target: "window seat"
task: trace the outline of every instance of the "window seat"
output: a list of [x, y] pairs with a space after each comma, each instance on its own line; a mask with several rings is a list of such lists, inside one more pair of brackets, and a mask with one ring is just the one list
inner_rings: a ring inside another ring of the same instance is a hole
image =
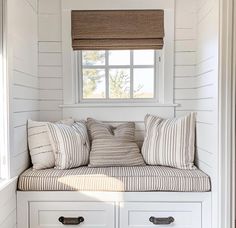
[[193, 170], [183, 170], [166, 167], [156, 166], [140, 166], [138, 167], [116, 167], [98, 168], [80, 167], [75, 169], [65, 170], [57, 170], [53, 169], [41, 170], [34, 170], [31, 168], [27, 170], [20, 176], [18, 184], [18, 190], [23, 191], [105, 191], [128, 192], [164, 191], [183, 192], [203, 192], [210, 191], [210, 178], [201, 171], [197, 169]]

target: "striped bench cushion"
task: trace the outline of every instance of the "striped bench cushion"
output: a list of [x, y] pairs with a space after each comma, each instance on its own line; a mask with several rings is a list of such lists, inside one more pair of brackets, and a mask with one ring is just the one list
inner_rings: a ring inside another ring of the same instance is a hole
[[208, 176], [198, 169], [192, 170], [182, 170], [173, 168], [157, 166], [138, 166], [134, 167], [116, 167], [98, 168], [80, 167], [75, 169], [65, 170], [56, 170], [52, 169], [42, 170], [33, 170], [32, 168], [27, 170], [20, 176], [18, 184], [18, 189], [24, 191], [117, 191], [123, 192], [154, 191], [167, 191], [190, 192], [201, 192], [210, 191], [210, 180]]

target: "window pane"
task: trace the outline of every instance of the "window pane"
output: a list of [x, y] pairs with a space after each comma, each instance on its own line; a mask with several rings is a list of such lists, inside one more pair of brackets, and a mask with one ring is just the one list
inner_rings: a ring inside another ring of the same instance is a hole
[[135, 50], [134, 53], [134, 65], [154, 65], [154, 50]]
[[133, 94], [134, 98], [154, 98], [154, 69], [134, 69], [134, 90]]
[[107, 52], [109, 53], [109, 65], [130, 65], [130, 51], [128, 50], [124, 50], [119, 51], [111, 51]]
[[86, 99], [91, 99], [91, 98], [95, 99], [104, 98], [106, 97], [105, 92], [106, 91], [105, 87], [105, 70], [97, 69], [84, 69], [83, 72], [83, 98]]
[[82, 51], [82, 59], [83, 65], [92, 66], [101, 65], [105, 65], [105, 51]]
[[128, 69], [113, 69], [109, 71], [109, 97], [114, 99], [129, 98], [130, 98], [130, 70]]

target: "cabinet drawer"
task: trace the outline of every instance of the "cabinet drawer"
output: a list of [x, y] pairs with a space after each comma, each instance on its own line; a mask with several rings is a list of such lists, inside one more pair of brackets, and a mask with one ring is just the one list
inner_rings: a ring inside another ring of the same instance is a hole
[[[114, 228], [114, 202], [102, 202], [104, 203], [96, 202], [30, 202], [30, 228], [44, 228], [75, 227], [79, 227], [94, 228], [98, 227], [103, 228]], [[67, 224], [69, 225], [65, 225], [61, 222], [67, 223], [71, 223], [78, 222], [78, 217], [82, 222], [79, 224], [73, 225]], [[59, 221], [60, 216], [62, 222]]]
[[[201, 203], [156, 203], [158, 202], [152, 203], [144, 203], [142, 202], [138, 203], [120, 203], [120, 228], [154, 228], [154, 227], [163, 228], [171, 227], [172, 228], [201, 228]], [[158, 222], [164, 223], [162, 222], [171, 223], [169, 224], [153, 224]], [[155, 220], [154, 223], [150, 221], [151, 216]], [[173, 219], [170, 217], [174, 217], [174, 221], [172, 222]]]

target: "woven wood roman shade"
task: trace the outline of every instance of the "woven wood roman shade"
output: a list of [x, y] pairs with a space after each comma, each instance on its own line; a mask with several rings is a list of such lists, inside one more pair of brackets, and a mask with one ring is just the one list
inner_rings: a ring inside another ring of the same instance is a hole
[[72, 46], [74, 50], [103, 50], [136, 49], [163, 49], [164, 27], [164, 10], [115, 10], [83, 11], [76, 11], [72, 11]]

